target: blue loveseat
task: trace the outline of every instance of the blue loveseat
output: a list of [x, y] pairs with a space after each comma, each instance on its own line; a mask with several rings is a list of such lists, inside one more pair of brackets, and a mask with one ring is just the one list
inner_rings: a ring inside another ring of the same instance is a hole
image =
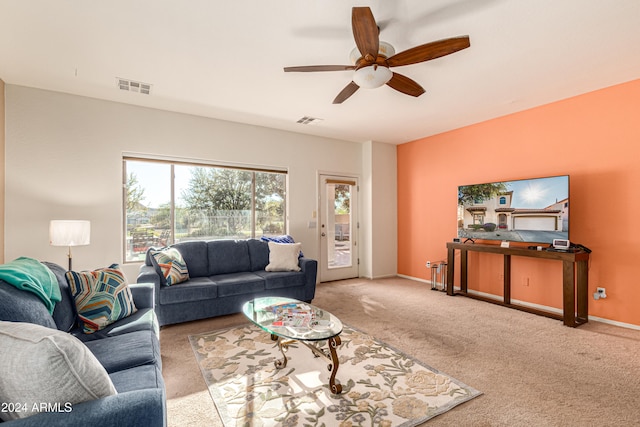
[[[120, 320], [93, 334], [85, 334], [79, 326], [75, 306], [63, 267], [50, 263], [43, 263], [55, 274], [63, 299], [57, 303], [52, 315], [36, 294], [16, 288], [0, 279], [0, 321], [25, 322], [65, 332], [74, 335], [86, 346], [105, 369], [118, 394], [76, 404], [61, 411], [41, 412], [23, 419], [1, 422], [3, 426], [94, 426], [109, 427], [166, 426], [166, 400], [164, 383], [161, 373], [161, 360], [159, 340], [159, 327], [154, 310], [154, 294], [152, 284], [133, 284], [129, 286], [138, 312]], [[0, 349], [1, 359], [5, 361], [12, 356]]]
[[256, 239], [238, 240], [192, 241], [176, 243], [172, 247], [180, 251], [188, 270], [189, 280], [169, 286], [156, 260], [151, 254], [153, 249], [148, 250], [145, 262], [141, 267], [137, 283], [154, 283], [156, 295], [156, 312], [160, 325], [172, 324], [240, 312], [244, 303], [254, 298], [266, 296], [283, 296], [309, 302], [315, 297], [317, 269], [317, 260], [300, 256], [297, 263], [301, 271], [264, 271], [270, 261], [270, 253], [268, 242]]

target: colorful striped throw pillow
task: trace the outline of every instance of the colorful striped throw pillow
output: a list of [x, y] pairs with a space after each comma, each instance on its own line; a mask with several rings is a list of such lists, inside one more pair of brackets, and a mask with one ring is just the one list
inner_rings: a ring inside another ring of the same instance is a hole
[[157, 263], [164, 277], [165, 277], [167, 286], [173, 285], [189, 280], [189, 275], [187, 266], [180, 252], [175, 248], [170, 247], [160, 250], [151, 250], [151, 254]]
[[67, 272], [66, 275], [84, 332], [90, 334], [102, 329], [114, 322], [130, 315], [137, 311], [126, 279], [118, 264], [113, 264], [106, 268], [89, 271], [76, 272], [72, 271]]

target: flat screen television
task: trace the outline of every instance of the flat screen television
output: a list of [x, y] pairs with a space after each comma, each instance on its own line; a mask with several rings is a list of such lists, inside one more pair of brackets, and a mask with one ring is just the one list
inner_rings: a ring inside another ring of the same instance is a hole
[[534, 243], [551, 243], [555, 239], [569, 239], [569, 175], [537, 178], [458, 186], [458, 237], [463, 240], [470, 239], [512, 241]]

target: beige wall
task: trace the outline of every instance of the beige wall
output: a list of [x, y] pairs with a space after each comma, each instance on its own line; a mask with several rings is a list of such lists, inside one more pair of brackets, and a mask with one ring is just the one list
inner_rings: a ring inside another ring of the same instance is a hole
[[[5, 143], [5, 82], [0, 78], [0, 242], [4, 242], [4, 229], [5, 223], [4, 219], [5, 215], [4, 204], [5, 196], [4, 198], [5, 190]], [[0, 244], [0, 263], [4, 263], [4, 246]]]
[[[92, 222], [91, 246], [74, 248], [74, 268], [91, 269], [122, 261], [122, 153], [138, 153], [270, 167], [287, 168], [289, 172], [289, 231], [303, 246], [306, 255], [317, 259], [319, 243], [317, 237], [318, 229], [307, 228], [318, 203], [316, 180], [317, 172], [330, 170], [358, 176], [362, 176], [363, 144], [354, 143], [139, 107], [7, 84], [6, 193], [6, 232], [5, 247], [7, 258], [29, 256], [62, 264], [66, 264], [66, 248], [48, 246], [48, 224], [51, 219], [86, 219]], [[134, 280], [139, 266], [129, 264], [123, 267], [130, 280]], [[371, 208], [363, 205], [359, 211], [366, 216]], [[387, 259], [397, 258], [385, 248]], [[395, 187], [390, 197], [395, 199]]]
[[387, 144], [369, 141], [363, 145], [363, 178], [361, 182], [361, 203], [365, 207], [360, 225], [361, 255], [361, 275], [370, 278], [379, 278], [397, 275], [397, 258], [391, 258], [388, 254], [397, 253], [397, 171], [396, 146]]

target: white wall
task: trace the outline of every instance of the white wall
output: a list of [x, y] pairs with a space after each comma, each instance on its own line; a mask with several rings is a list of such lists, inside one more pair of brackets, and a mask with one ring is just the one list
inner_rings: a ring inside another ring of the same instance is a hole
[[[5, 228], [4, 213], [5, 197], [4, 199], [5, 177], [4, 163], [5, 151], [5, 82], [0, 78], [0, 166], [0, 237], [0, 241], [4, 241], [4, 232]], [[4, 263], [4, 247], [0, 247], [0, 263]]]
[[379, 278], [397, 275], [397, 163], [396, 146], [372, 141], [363, 144], [363, 178], [361, 182], [361, 198], [363, 206], [363, 212], [360, 230], [361, 236], [361, 257], [364, 261], [361, 265], [361, 275], [370, 278]]
[[[338, 171], [362, 176], [363, 158], [363, 144], [336, 140], [128, 105], [13, 85], [6, 85], [6, 127], [5, 260], [11, 260], [19, 256], [27, 256], [66, 265], [66, 248], [48, 246], [48, 224], [51, 219], [86, 219], [92, 222], [91, 246], [74, 248], [74, 269], [94, 269], [115, 262], [123, 263], [122, 224], [122, 152], [130, 152], [285, 168], [289, 170], [289, 207], [290, 233], [303, 244], [306, 255], [317, 259], [317, 229], [309, 229], [308, 224], [317, 205], [316, 171]], [[386, 205], [390, 199], [395, 203], [395, 146], [375, 143], [375, 173], [382, 172], [382, 177], [371, 182], [379, 186], [369, 189], [377, 206]], [[395, 262], [397, 252], [388, 245], [389, 232], [395, 235], [395, 224], [389, 226], [386, 219], [393, 220], [393, 215], [385, 213], [383, 223], [388, 230], [383, 230], [384, 255], [376, 258]], [[130, 281], [135, 281], [139, 264], [129, 264], [122, 266]], [[364, 206], [362, 212], [372, 211], [370, 207]]]

